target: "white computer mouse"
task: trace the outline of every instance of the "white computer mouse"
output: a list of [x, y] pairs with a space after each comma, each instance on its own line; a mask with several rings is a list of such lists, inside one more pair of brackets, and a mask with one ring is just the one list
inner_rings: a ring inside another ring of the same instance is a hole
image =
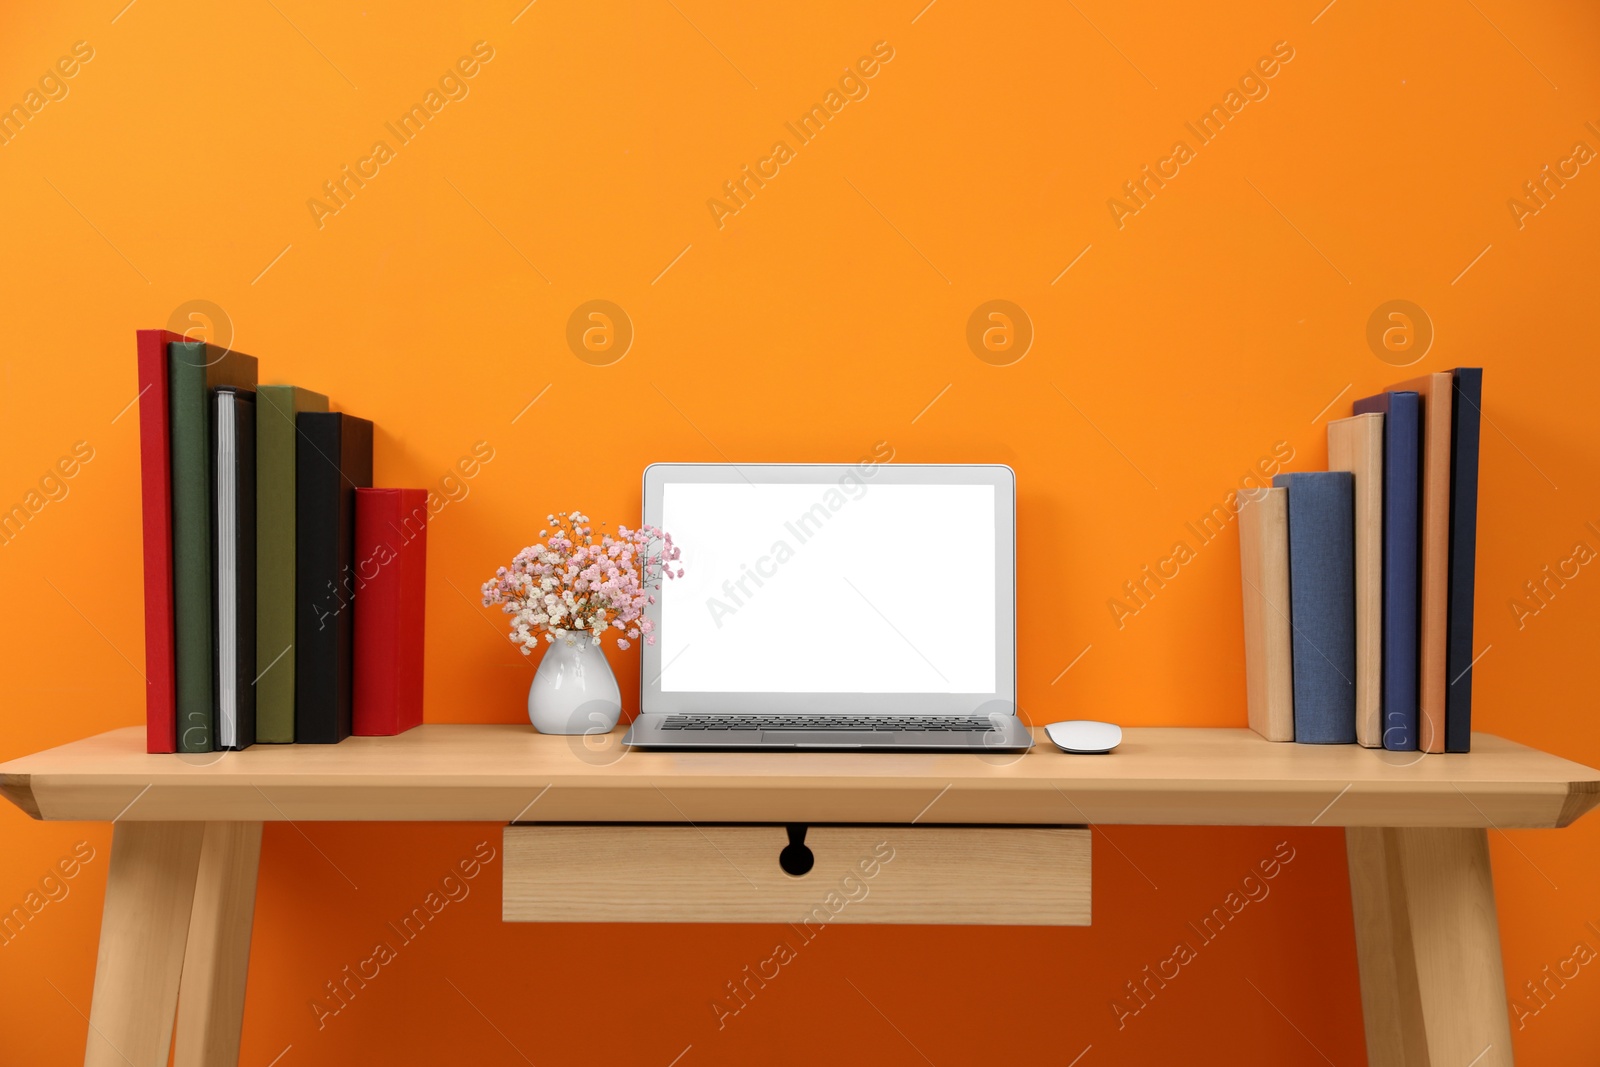
[[1062, 751], [1075, 754], [1107, 754], [1121, 743], [1122, 731], [1120, 727], [1110, 723], [1086, 720], [1074, 720], [1053, 723], [1045, 727], [1049, 739]]

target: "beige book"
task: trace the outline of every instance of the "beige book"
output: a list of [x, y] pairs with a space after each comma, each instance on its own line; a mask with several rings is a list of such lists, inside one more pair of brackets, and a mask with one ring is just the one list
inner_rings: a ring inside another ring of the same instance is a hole
[[1241, 494], [1239, 523], [1247, 685], [1248, 720], [1250, 728], [1269, 741], [1294, 741], [1293, 688], [1288, 533], [1288, 489], [1264, 488]]
[[1393, 390], [1414, 390], [1420, 394], [1423, 419], [1423, 477], [1421, 527], [1419, 676], [1419, 750], [1438, 754], [1445, 751], [1447, 672], [1452, 413], [1453, 376], [1447, 370], [1388, 387]]
[[1368, 413], [1331, 421], [1328, 426], [1329, 470], [1351, 472], [1354, 483], [1354, 527], [1356, 687], [1356, 736], [1360, 746], [1383, 748], [1381, 692], [1383, 557], [1383, 464], [1384, 416], [1380, 413]]

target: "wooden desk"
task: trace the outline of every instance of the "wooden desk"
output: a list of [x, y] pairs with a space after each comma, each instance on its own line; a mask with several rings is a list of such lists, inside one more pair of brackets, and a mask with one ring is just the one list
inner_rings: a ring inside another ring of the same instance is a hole
[[353, 738], [337, 746], [266, 746], [199, 757], [144, 754], [142, 727], [118, 730], [0, 765], [0, 792], [35, 818], [115, 822], [86, 1064], [164, 1065], [177, 1011], [176, 1062], [182, 1066], [236, 1061], [262, 823], [270, 821], [490, 821], [504, 823], [875, 825], [902, 829], [1008, 827], [1107, 824], [1345, 826], [1364, 1011], [1371, 1064], [1511, 1064], [1510, 1035], [1486, 829], [1564, 827], [1600, 802], [1600, 772], [1488, 735], [1476, 735], [1471, 754], [1435, 756], [1266, 742], [1244, 729], [1131, 729], [1111, 756], [1071, 757], [1042, 742], [1027, 756], [827, 753], [649, 753], [619, 751], [620, 731], [600, 738], [546, 737], [519, 725], [427, 725], [395, 738]]

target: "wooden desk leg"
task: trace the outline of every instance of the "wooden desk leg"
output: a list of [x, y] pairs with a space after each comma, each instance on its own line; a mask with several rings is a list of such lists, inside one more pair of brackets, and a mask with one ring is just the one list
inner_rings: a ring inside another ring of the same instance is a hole
[[1363, 1009], [1370, 1067], [1508, 1067], [1513, 1063], [1508, 1011], [1486, 831], [1479, 829], [1429, 828], [1347, 828], [1346, 834]]
[[262, 831], [261, 822], [215, 822], [205, 824], [204, 842], [199, 865], [178, 1002], [175, 1067], [211, 1067], [238, 1063]]
[[201, 823], [121, 822], [115, 824], [98, 952], [85, 1067], [166, 1067], [204, 828]]

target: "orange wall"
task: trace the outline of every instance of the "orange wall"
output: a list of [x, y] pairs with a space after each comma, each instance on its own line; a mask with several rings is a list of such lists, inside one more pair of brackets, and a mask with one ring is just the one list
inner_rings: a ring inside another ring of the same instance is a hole
[[[427, 719], [518, 722], [530, 673], [473, 590], [556, 509], [636, 522], [639, 472], [650, 460], [855, 460], [886, 440], [899, 461], [1005, 461], [1019, 476], [1021, 706], [1034, 721], [1093, 716], [1131, 724], [1243, 725], [1244, 687], [1235, 531], [1203, 547], [1144, 609], [1118, 619], [1107, 603], [1283, 441], [1301, 470], [1323, 464], [1326, 419], [1396, 379], [1464, 363], [1486, 366], [1476, 671], [1479, 727], [1600, 765], [1592, 702], [1600, 580], [1585, 569], [1534, 617], [1510, 609], [1524, 582], [1600, 538], [1594, 323], [1600, 172], [1586, 165], [1536, 215], [1507, 208], [1540, 169], [1600, 143], [1599, 13], [1578, 4], [1236, 5], [1199, 15], [1187, 5], [884, 3], [771, 8], [706, 0], [393, 5], [110, 3], [8, 6], [0, 15], [0, 104], [19, 100], [80, 40], [94, 53], [0, 152], [4, 222], [0, 504], [9, 508], [81, 440], [94, 456], [0, 553], [1, 759], [142, 720], [142, 640], [134, 329], [162, 325], [195, 300], [218, 338], [261, 356], [264, 377], [312, 385], [377, 423], [380, 483], [450, 490], [429, 538]], [[310, 1001], [497, 826], [272, 825], [266, 831], [242, 1063], [657, 1063], [836, 1062], [1069, 1062], [1249, 1062], [1357, 1064], [1364, 1057], [1342, 838], [1337, 831], [1117, 828], [1096, 838], [1096, 924], [1088, 930], [828, 929], [720, 1031], [710, 1002], [789, 931], [762, 927], [541, 928], [498, 924], [498, 862], [320, 1032]], [[37, 824], [0, 805], [0, 907], [20, 902], [79, 841], [94, 857], [0, 954], [0, 1061], [68, 1064], [81, 1055], [109, 845], [104, 825]], [[1492, 835], [1509, 988], [1600, 940], [1600, 819], [1568, 831]], [[1112, 1002], [1282, 840], [1296, 851], [1271, 890], [1119, 1032]], [[1521, 1063], [1560, 1064], [1593, 1057], [1600, 978], [1585, 969], [1515, 1033]], [[567, 317], [591, 298], [624, 307], [637, 335], [622, 361], [596, 367], [567, 349]], [[1393, 298], [1423, 307], [1437, 334], [1422, 361], [1401, 371], [1367, 346], [1368, 316]], [[968, 350], [967, 318], [991, 298], [1020, 305], [1036, 333], [1025, 359], [995, 367]], [[494, 53], [410, 145], [385, 130], [481, 40]], [[879, 42], [893, 55], [810, 145], [785, 130]], [[1292, 56], [1210, 145], [1185, 129], [1277, 45]], [[383, 138], [395, 153], [337, 214], [306, 203]], [[782, 139], [794, 155], [737, 214], [706, 203]], [[1182, 139], [1194, 155], [1137, 214], [1106, 203]], [[440, 483], [478, 441], [495, 457], [464, 485]], [[616, 658], [625, 693], [638, 684], [634, 661]]]

